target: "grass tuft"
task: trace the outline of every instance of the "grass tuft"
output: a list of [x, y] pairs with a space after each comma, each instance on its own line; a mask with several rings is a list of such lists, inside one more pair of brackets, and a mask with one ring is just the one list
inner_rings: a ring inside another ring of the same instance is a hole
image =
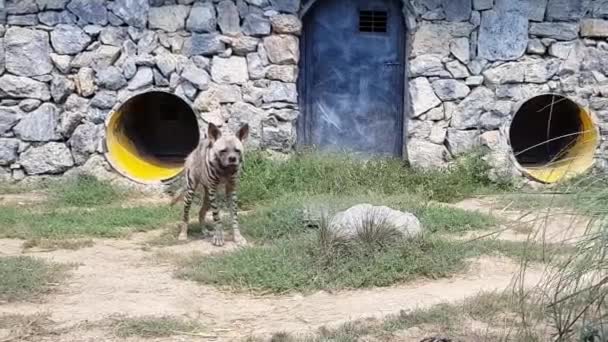
[[110, 204], [119, 200], [124, 193], [109, 183], [101, 181], [92, 175], [80, 174], [58, 183], [51, 185], [50, 190], [56, 205], [83, 207], [89, 207]]
[[40, 249], [49, 251], [61, 249], [70, 250], [77, 250], [83, 248], [90, 247], [94, 245], [93, 241], [89, 239], [65, 239], [67, 240], [59, 239], [34, 238], [27, 240], [23, 243], [23, 248], [26, 249], [38, 248]]
[[47, 262], [39, 259], [23, 256], [17, 257], [0, 257], [0, 302], [4, 301], [8, 302], [37, 299], [35, 298], [50, 291], [54, 285], [61, 281], [66, 276], [67, 266]]
[[110, 325], [117, 336], [123, 338], [131, 337], [135, 336], [145, 338], [153, 338], [166, 337], [183, 334], [195, 334], [203, 328], [200, 323], [193, 320], [189, 320], [168, 316], [157, 317], [151, 316], [144, 316], [142, 317], [128, 317], [112, 318]]

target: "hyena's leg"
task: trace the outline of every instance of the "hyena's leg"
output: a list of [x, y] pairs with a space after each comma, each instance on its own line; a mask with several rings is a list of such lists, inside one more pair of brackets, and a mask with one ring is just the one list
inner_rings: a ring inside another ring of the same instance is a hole
[[187, 240], [188, 227], [189, 221], [189, 215], [190, 209], [197, 185], [196, 181], [190, 178], [190, 173], [186, 173], [186, 185], [184, 197], [183, 220], [180, 228], [180, 232], [178, 236], [178, 240], [182, 241]]
[[238, 222], [238, 212], [237, 191], [237, 186], [236, 182], [230, 182], [226, 184], [226, 195], [228, 202], [229, 211], [230, 211], [231, 226], [233, 233], [233, 239], [236, 244], [242, 246], [247, 244], [246, 239], [241, 235]]
[[217, 194], [217, 187], [212, 186], [208, 188], [209, 200], [213, 218], [214, 232], [213, 244], [216, 246], [224, 246], [224, 239], [222, 226], [220, 220], [218, 203]]
[[201, 232], [205, 233], [204, 223], [206, 214], [210, 207], [210, 201], [207, 187], [204, 187], [203, 203], [201, 208], [199, 212], [199, 223], [201, 227]]

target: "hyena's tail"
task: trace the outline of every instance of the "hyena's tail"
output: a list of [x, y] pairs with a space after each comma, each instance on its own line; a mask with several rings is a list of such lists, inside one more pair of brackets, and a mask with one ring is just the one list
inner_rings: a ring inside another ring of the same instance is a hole
[[180, 190], [176, 192], [176, 194], [172, 199], [170, 203], [170, 206], [174, 206], [177, 202], [183, 199], [185, 193], [185, 189], [180, 189]]

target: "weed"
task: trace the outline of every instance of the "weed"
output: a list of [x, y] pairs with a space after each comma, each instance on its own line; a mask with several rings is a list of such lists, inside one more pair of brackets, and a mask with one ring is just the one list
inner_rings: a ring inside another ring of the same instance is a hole
[[434, 233], [438, 232], [451, 233], [460, 233], [473, 230], [487, 230], [497, 227], [498, 221], [495, 217], [481, 213], [468, 211], [461, 209], [435, 205], [430, 205], [419, 211], [421, 222], [427, 231]]
[[146, 338], [166, 337], [183, 334], [193, 334], [201, 330], [202, 326], [199, 322], [192, 320], [187, 320], [169, 316], [156, 317], [152, 316], [144, 316], [142, 317], [115, 317], [111, 319], [108, 325], [113, 328], [114, 332], [118, 337], [125, 338], [135, 336]]
[[105, 182], [99, 180], [95, 177], [90, 175], [83, 174], [75, 176], [54, 184], [50, 186], [50, 191], [54, 200], [56, 205], [83, 207], [89, 207], [110, 204], [119, 200], [124, 192]]
[[38, 296], [50, 291], [53, 285], [57, 283], [63, 279], [67, 270], [66, 266], [54, 264], [35, 258], [23, 256], [17, 257], [0, 257], [0, 301], [8, 301], [8, 302], [34, 299]]
[[54, 323], [49, 319], [47, 314], [20, 315], [18, 314], [5, 314], [0, 316], [0, 330], [8, 330], [9, 332], [8, 336], [1, 341], [23, 341], [40, 340], [41, 336], [53, 334], [55, 331], [49, 327]]

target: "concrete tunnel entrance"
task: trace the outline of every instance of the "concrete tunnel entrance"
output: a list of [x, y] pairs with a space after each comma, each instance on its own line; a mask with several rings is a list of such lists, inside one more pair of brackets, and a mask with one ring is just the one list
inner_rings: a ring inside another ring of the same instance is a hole
[[522, 104], [513, 117], [509, 131], [509, 139], [515, 159], [524, 173], [536, 180], [545, 183], [554, 183], [584, 173], [593, 165], [595, 151], [599, 141], [597, 128], [589, 112], [573, 101], [561, 95], [547, 94], [531, 98]]
[[198, 125], [195, 112], [188, 104], [177, 96], [170, 93], [159, 91], [152, 91], [134, 96], [122, 104], [118, 109], [111, 113], [106, 124], [106, 142], [107, 150], [106, 157], [108, 161], [119, 173], [128, 178], [141, 183], [156, 183], [168, 180], [180, 174], [186, 157], [197, 145], [200, 139]]

